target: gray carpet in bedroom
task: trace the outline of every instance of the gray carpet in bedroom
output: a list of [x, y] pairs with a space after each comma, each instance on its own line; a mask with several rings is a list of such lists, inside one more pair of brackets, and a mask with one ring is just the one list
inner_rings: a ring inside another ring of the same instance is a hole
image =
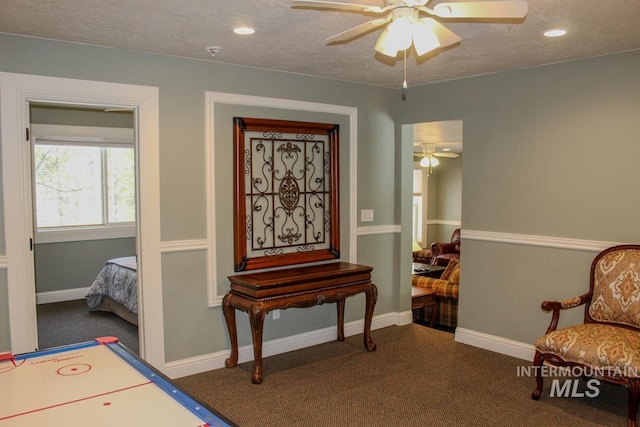
[[97, 337], [104, 336], [116, 336], [121, 343], [137, 354], [139, 354], [138, 334], [138, 327], [109, 312], [88, 312], [86, 301], [82, 299], [62, 302], [37, 305], [38, 327], [38, 341], [40, 350], [58, 346], [90, 341]]

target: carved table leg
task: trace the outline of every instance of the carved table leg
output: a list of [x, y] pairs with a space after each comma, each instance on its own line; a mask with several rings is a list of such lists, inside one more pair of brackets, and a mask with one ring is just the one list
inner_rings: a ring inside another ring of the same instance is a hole
[[227, 368], [236, 367], [238, 360], [238, 345], [235, 312], [235, 307], [230, 305], [231, 294], [228, 294], [224, 297], [222, 306], [225, 319], [227, 324], [231, 346], [231, 350], [230, 357], [225, 360], [225, 365]]
[[344, 298], [337, 301], [337, 341], [344, 341], [345, 338], [344, 333], [344, 320], [345, 302]]
[[373, 314], [378, 295], [377, 288], [373, 283], [371, 283], [369, 289], [365, 291], [366, 293], [366, 302], [364, 332], [364, 344], [368, 351], [375, 351], [377, 347], [373, 340], [371, 336], [371, 327]]
[[253, 384], [260, 384], [263, 379], [262, 343], [263, 335], [263, 329], [264, 319], [266, 314], [264, 310], [264, 304], [257, 302], [259, 303], [252, 303], [248, 313], [252, 332], [254, 351], [254, 369], [252, 379]]

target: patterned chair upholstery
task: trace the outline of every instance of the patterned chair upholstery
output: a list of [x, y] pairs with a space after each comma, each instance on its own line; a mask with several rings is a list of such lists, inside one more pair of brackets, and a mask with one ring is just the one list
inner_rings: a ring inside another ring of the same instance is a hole
[[[596, 373], [599, 379], [626, 386], [628, 390], [628, 426], [637, 426], [635, 421], [640, 397], [640, 245], [619, 245], [605, 250], [596, 256], [591, 266], [590, 285], [589, 292], [581, 296], [560, 301], [543, 301], [542, 310], [552, 311], [552, 319], [545, 335], [535, 342], [536, 351], [533, 363], [536, 373], [536, 388], [532, 395], [533, 400], [539, 400], [543, 386], [542, 364], [546, 362], [551, 365], [580, 368], [579, 373]], [[561, 310], [575, 307], [585, 305], [584, 323], [556, 330]]]
[[[436, 325], [443, 326], [449, 328], [457, 328], [459, 284], [460, 280], [460, 264], [459, 260], [452, 260], [447, 266], [440, 278], [433, 278], [416, 275], [412, 276], [412, 286], [421, 287], [431, 289], [436, 291]], [[431, 315], [432, 307], [425, 307], [420, 309], [416, 309], [414, 314], [416, 320], [427, 323], [431, 320]]]
[[412, 262], [417, 263], [428, 264], [432, 264], [434, 260], [432, 253], [430, 249], [423, 249], [419, 251], [414, 251], [412, 254]]

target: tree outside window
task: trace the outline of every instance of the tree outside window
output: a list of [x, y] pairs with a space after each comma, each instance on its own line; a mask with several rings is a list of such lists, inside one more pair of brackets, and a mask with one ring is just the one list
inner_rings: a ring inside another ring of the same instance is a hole
[[135, 222], [135, 167], [133, 147], [112, 147], [89, 144], [57, 145], [36, 143], [34, 147], [34, 168], [36, 199], [36, 217], [38, 229], [44, 228], [90, 226], [104, 226]]

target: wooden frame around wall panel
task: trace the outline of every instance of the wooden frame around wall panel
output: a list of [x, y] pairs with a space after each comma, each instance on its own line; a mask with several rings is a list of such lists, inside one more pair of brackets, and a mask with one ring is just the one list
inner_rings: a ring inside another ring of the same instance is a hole
[[[340, 258], [339, 199], [339, 125], [331, 124], [234, 117], [234, 271], [254, 270]], [[256, 211], [263, 215], [262, 229], [257, 229], [254, 220]], [[258, 231], [265, 239], [257, 239]], [[318, 174], [318, 166], [322, 166], [322, 173]], [[254, 166], [258, 172], [259, 176], [254, 176]], [[267, 216], [270, 208], [273, 216]]]

